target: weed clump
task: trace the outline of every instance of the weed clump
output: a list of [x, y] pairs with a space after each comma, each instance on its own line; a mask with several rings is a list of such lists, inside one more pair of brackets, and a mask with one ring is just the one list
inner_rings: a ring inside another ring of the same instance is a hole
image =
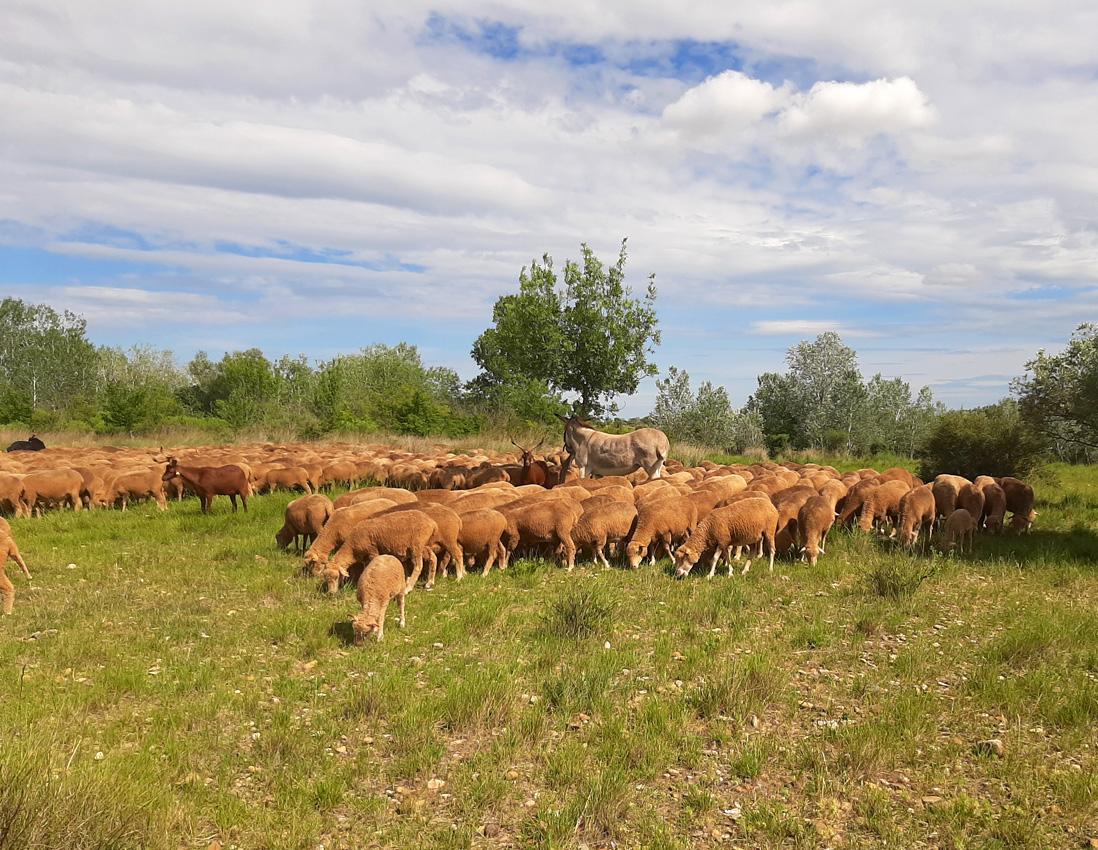
[[615, 605], [601, 587], [579, 584], [568, 589], [556, 599], [542, 616], [541, 633], [551, 637], [570, 640], [582, 640], [610, 630], [614, 621]]
[[892, 600], [899, 600], [912, 596], [922, 584], [936, 573], [936, 567], [914, 559], [895, 558], [880, 561], [866, 571], [865, 580], [870, 592], [879, 597]]

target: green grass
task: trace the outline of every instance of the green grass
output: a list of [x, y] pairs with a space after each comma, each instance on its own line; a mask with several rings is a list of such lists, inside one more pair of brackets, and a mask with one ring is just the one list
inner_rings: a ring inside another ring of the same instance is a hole
[[[789, 560], [740, 578], [671, 580], [666, 564], [634, 571], [580, 566], [572, 575], [545, 561], [518, 561], [507, 571], [412, 593], [404, 632], [391, 619], [383, 644], [349, 645], [352, 589], [328, 599], [272, 541], [288, 496], [257, 497], [249, 514], [230, 515], [226, 503], [204, 517], [193, 502], [126, 512], [62, 513], [12, 523], [35, 580], [9, 570], [18, 592], [14, 616], [0, 620], [0, 847], [163, 848], [467, 847], [841, 847], [1078, 848], [1098, 834], [1098, 469], [1059, 467], [1055, 483], [1040, 485], [1037, 525], [1032, 536], [977, 537], [975, 551], [928, 561], [856, 534], [835, 533], [816, 569]], [[1002, 758], [975, 746], [990, 737], [1004, 742]]]

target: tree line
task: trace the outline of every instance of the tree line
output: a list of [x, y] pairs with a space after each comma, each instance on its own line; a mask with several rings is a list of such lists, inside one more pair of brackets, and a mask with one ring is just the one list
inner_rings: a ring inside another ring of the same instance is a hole
[[127, 349], [95, 346], [88, 338], [82, 316], [7, 297], [0, 304], [0, 423], [41, 431], [65, 428], [107, 433], [148, 433], [174, 427], [198, 428], [220, 438], [248, 428], [307, 438], [338, 432], [461, 436], [475, 433], [555, 425], [555, 415], [576, 411], [615, 431], [648, 424], [663, 428], [673, 439], [697, 442], [733, 454], [765, 449], [772, 457], [799, 450], [848, 454], [922, 456], [926, 467], [957, 465], [957, 447], [972, 442], [972, 464], [1000, 456], [1016, 470], [1029, 463], [1016, 456], [1094, 460], [1098, 447], [1098, 326], [1082, 325], [1060, 355], [1038, 352], [1012, 387], [1012, 398], [974, 410], [947, 411], [926, 386], [916, 390], [900, 378], [862, 375], [855, 351], [832, 331], [794, 345], [786, 352], [785, 371], [760, 374], [755, 391], [737, 411], [725, 388], [704, 381], [694, 392], [688, 373], [671, 365], [658, 380], [655, 407], [646, 418], [619, 420], [616, 398], [634, 393], [642, 379], [659, 374], [651, 358], [660, 342], [653, 277], [638, 297], [625, 281], [626, 241], [613, 264], [605, 265], [585, 243], [579, 261], [567, 261], [559, 274], [548, 254], [520, 272], [517, 291], [497, 299], [491, 325], [474, 341], [471, 354], [481, 373], [466, 383], [451, 369], [426, 365], [414, 345], [370, 345], [355, 353], [313, 363], [304, 355], [271, 359], [258, 349], [225, 353], [219, 360], [200, 352], [182, 367], [169, 352], [140, 344]]

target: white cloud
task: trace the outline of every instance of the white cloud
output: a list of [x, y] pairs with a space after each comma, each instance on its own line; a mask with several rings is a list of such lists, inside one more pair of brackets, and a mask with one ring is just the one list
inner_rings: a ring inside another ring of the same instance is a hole
[[934, 120], [934, 112], [925, 96], [910, 77], [901, 77], [893, 80], [879, 79], [864, 83], [840, 82], [818, 82], [792, 106], [783, 113], [782, 120], [786, 129], [793, 134], [832, 134], [840, 137], [857, 138], [882, 133], [894, 133], [928, 126]]
[[663, 110], [663, 119], [668, 125], [685, 133], [707, 135], [739, 130], [748, 127], [779, 108], [788, 97], [788, 92], [783, 88], [776, 88], [768, 83], [750, 77], [738, 71], [729, 70], [707, 79], [702, 83], [688, 90], [677, 100]]
[[795, 319], [784, 320], [763, 320], [751, 322], [751, 332], [758, 335], [791, 336], [815, 336], [827, 332], [835, 332], [845, 337], [870, 337], [880, 335], [875, 331], [846, 326], [837, 321], [827, 320]]

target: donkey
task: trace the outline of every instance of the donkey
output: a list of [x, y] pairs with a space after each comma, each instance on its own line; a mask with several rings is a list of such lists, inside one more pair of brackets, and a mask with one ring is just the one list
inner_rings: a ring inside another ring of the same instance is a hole
[[626, 475], [643, 468], [650, 478], [660, 478], [664, 464], [669, 454], [669, 441], [665, 433], [656, 428], [642, 428], [623, 435], [611, 435], [597, 430], [576, 416], [567, 417], [557, 416], [565, 423], [564, 446], [581, 479], [590, 475]]

